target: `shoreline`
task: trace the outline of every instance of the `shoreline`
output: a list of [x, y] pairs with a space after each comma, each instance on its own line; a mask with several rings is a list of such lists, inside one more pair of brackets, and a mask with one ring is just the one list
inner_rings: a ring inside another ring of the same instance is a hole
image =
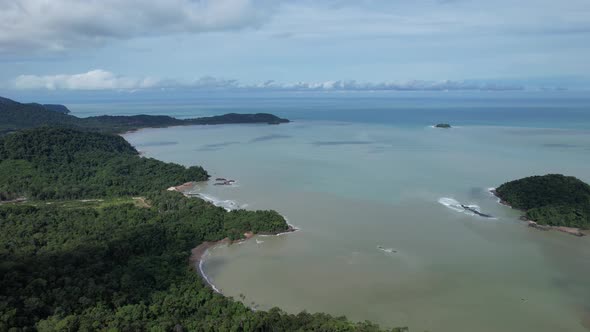
[[[578, 228], [572, 227], [563, 226], [541, 225], [534, 221], [529, 219], [523, 214], [519, 219], [527, 223], [527, 226], [533, 228], [544, 231], [548, 231], [553, 230], [579, 237], [582, 237], [586, 235], [584, 231]], [[498, 203], [500, 204], [519, 211], [524, 212], [523, 210], [517, 209], [513, 207], [507, 202], [503, 200], [497, 194], [495, 188], [491, 188], [487, 190], [492, 194], [492, 195], [498, 199]]]
[[168, 188], [167, 191], [175, 191], [181, 193], [186, 197], [188, 197], [185, 192], [189, 189], [194, 187], [196, 185], [197, 181], [190, 181], [180, 185], [174, 186]]
[[191, 250], [191, 254], [189, 257], [189, 266], [198, 273], [205, 283], [217, 293], [223, 295], [222, 291], [216, 287], [206, 274], [203, 268], [203, 264], [208, 255], [209, 250], [217, 246], [237, 244], [244, 242], [252, 238], [256, 235], [263, 236], [279, 236], [296, 232], [299, 230], [288, 223], [288, 228], [286, 231], [278, 233], [264, 232], [255, 234], [250, 231], [244, 233], [244, 238], [232, 241], [227, 237], [218, 241], [207, 241], [203, 242]]
[[[300, 229], [289, 223], [288, 219], [281, 215], [288, 227], [285, 231], [277, 232], [260, 232], [255, 234], [251, 231], [247, 231], [243, 234], [243, 238], [232, 241], [227, 237], [218, 241], [206, 241], [193, 248], [189, 257], [189, 264], [191, 268], [195, 270], [206, 284], [210, 287], [217, 293], [223, 295], [222, 291], [216, 287], [206, 274], [203, 267], [203, 264], [208, 255], [210, 249], [222, 245], [229, 245], [242, 243], [256, 236], [281, 236], [299, 231]], [[194, 197], [187, 193], [189, 190], [195, 187], [198, 181], [190, 181], [180, 185], [169, 187], [166, 191], [174, 191], [182, 194], [189, 199]], [[198, 198], [203, 200], [203, 198]]]
[[203, 267], [203, 262], [208, 253], [209, 249], [222, 244], [230, 244], [231, 242], [228, 237], [224, 239], [219, 241], [209, 241], [203, 242], [199, 245], [191, 250], [191, 254], [189, 257], [189, 264], [191, 268], [195, 270], [205, 282], [208, 286], [212, 288], [216, 293], [222, 294], [220, 290], [211, 282], [204, 272]]

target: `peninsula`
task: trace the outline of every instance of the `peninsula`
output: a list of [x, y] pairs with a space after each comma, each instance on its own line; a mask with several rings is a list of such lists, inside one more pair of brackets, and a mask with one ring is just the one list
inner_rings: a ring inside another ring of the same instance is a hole
[[178, 119], [173, 117], [160, 115], [109, 116], [109, 115], [81, 118], [68, 114], [69, 110], [64, 105], [43, 105], [35, 103], [20, 103], [0, 96], [0, 135], [21, 129], [49, 126], [69, 128], [107, 133], [120, 133], [150, 127], [162, 127], [196, 125], [245, 124], [278, 124], [291, 122], [287, 120], [268, 113], [244, 114], [230, 113], [216, 116], [186, 119]]
[[577, 178], [558, 174], [550, 174], [542, 176], [533, 176], [505, 183], [492, 191], [506, 205], [524, 211], [523, 220], [527, 220], [532, 227], [543, 229], [554, 229], [580, 236], [584, 235], [583, 230], [590, 229], [590, 186]]
[[[288, 231], [289, 226], [281, 215], [274, 211], [225, 210], [198, 198], [187, 198], [180, 193], [164, 189], [186, 182], [208, 180], [209, 174], [199, 166], [188, 167], [143, 157], [121, 136], [71, 128], [44, 127], [22, 130], [0, 137], [0, 285], [0, 330], [79, 331], [311, 331], [408, 331], [404, 328], [384, 330], [370, 322], [355, 323], [343, 318], [320, 313], [288, 314], [277, 308], [266, 311], [255, 311], [242, 304], [213, 291], [188, 264], [193, 248], [203, 248], [202, 244], [243, 239], [256, 233], [275, 234]], [[47, 112], [78, 123], [63, 114], [17, 103], [16, 108], [35, 108], [32, 114], [50, 117]], [[122, 127], [108, 128], [108, 122], [102, 122], [104, 132], [118, 132]]]

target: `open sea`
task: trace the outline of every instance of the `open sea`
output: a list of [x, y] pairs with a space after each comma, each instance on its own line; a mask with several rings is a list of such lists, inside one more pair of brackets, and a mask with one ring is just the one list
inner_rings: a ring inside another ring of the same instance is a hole
[[[88, 116], [102, 114], [164, 114], [184, 118], [234, 112], [268, 112], [294, 120], [291, 124], [195, 126], [140, 130], [123, 136], [147, 156], [186, 165], [203, 165], [213, 176], [237, 180], [233, 187], [199, 183], [196, 192], [227, 208], [276, 209], [300, 230], [283, 236], [259, 236], [243, 243], [211, 249], [203, 270], [224, 295], [239, 299], [242, 294], [245, 304], [261, 310], [277, 306], [288, 312], [326, 312], [356, 320], [371, 320], [385, 327], [406, 326], [417, 332], [488, 331], [590, 331], [590, 236], [580, 238], [559, 232], [534, 230], [518, 219], [521, 213], [499, 204], [487, 189], [517, 178], [560, 172], [590, 182], [590, 95], [551, 91], [547, 92], [410, 92], [350, 93], [214, 94], [173, 99], [117, 99], [67, 103], [75, 116]], [[456, 207], [466, 203], [493, 217], [487, 219]], [[434, 129], [432, 124], [449, 122], [453, 129]]]

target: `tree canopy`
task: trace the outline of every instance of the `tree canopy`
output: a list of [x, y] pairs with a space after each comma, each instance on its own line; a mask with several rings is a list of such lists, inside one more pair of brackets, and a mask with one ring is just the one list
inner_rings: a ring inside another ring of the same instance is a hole
[[497, 196], [513, 207], [526, 211], [526, 217], [539, 223], [554, 226], [567, 226], [588, 229], [590, 225], [590, 186], [575, 177], [558, 174], [550, 174], [542, 176], [533, 176], [505, 183], [496, 189]]
[[[257, 233], [278, 233], [289, 229], [285, 219], [275, 211], [227, 211], [197, 198], [186, 198], [180, 193], [161, 190], [169, 186], [187, 181], [207, 179], [207, 173], [200, 167], [185, 167], [139, 156], [136, 150], [121, 137], [62, 128], [40, 128], [10, 134], [0, 139], [0, 187], [4, 196], [25, 195], [29, 200], [22, 203], [0, 203], [0, 331], [312, 331], [381, 331], [378, 326], [369, 322], [354, 323], [345, 318], [319, 313], [288, 314], [276, 308], [268, 311], [255, 311], [238, 302], [214, 292], [200, 278], [189, 265], [190, 250], [205, 241], [242, 238], [247, 230]], [[128, 195], [142, 195], [142, 205]]]
[[119, 133], [149, 127], [164, 127], [186, 125], [202, 125], [235, 124], [253, 123], [272, 124], [286, 123], [290, 121], [268, 113], [242, 114], [231, 113], [217, 116], [186, 119], [177, 119], [169, 116], [157, 115], [112, 116], [106, 115], [83, 118], [79, 118], [69, 114], [69, 110], [62, 105], [23, 104], [0, 96], [0, 135], [20, 129], [33, 128], [45, 126], [54, 126], [107, 133]]
[[10, 134], [0, 138], [0, 198], [12, 198], [23, 196], [32, 199], [75, 199], [139, 195], [146, 192], [159, 190], [191, 181], [200, 181], [207, 180], [209, 176], [205, 170], [198, 166], [186, 167], [176, 164], [162, 162], [155, 159], [141, 157], [135, 149], [120, 136], [78, 131], [72, 129], [43, 127]]

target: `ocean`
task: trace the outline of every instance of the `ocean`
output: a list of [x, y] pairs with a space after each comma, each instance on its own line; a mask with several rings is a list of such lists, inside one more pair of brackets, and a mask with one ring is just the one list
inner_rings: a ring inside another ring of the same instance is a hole
[[[89, 116], [101, 114], [164, 114], [184, 118], [234, 112], [268, 112], [294, 120], [290, 124], [197, 126], [145, 129], [123, 136], [146, 156], [187, 165], [203, 165], [213, 176], [237, 180], [234, 186], [218, 186], [200, 182], [195, 191], [226, 208], [275, 209], [301, 230], [281, 236], [259, 236], [243, 243], [211, 249], [203, 267], [212, 282], [225, 294], [261, 310], [277, 306], [288, 312], [325, 312], [360, 321], [369, 319], [386, 327], [409, 326], [411, 331], [449, 332], [454, 331], [590, 331], [590, 237], [580, 238], [557, 232], [545, 232], [527, 227], [519, 218], [520, 212], [501, 205], [488, 190], [514, 178], [560, 172], [590, 182], [590, 97], [568, 92], [411, 92], [343, 93], [219, 94], [147, 100], [119, 99], [67, 103], [75, 116]], [[493, 218], [485, 218], [456, 207], [459, 203], [471, 205]], [[452, 129], [435, 129], [431, 125], [442, 122], [451, 123]]]

